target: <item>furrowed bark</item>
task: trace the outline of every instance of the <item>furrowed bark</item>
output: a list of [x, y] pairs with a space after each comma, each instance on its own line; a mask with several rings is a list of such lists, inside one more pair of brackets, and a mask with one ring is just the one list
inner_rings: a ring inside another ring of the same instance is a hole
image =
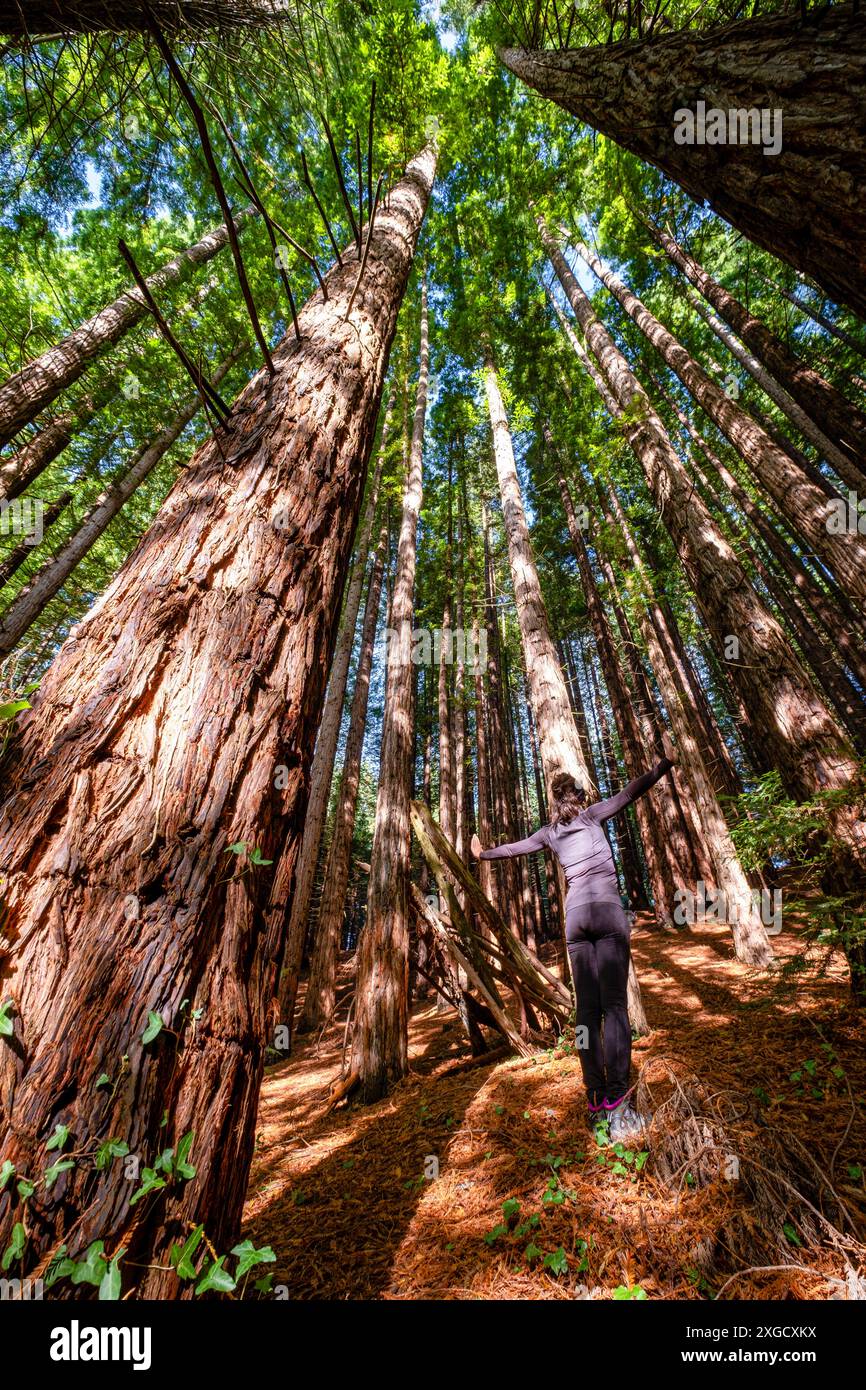
[[[560, 51], [500, 50], [501, 61], [527, 84], [672, 178], [700, 203], [706, 203], [750, 239], [812, 277], [836, 301], [866, 318], [866, 17], [848, 4], [740, 21], [713, 29], [677, 31], [642, 40]], [[783, 112], [782, 150], [767, 156], [761, 144], [677, 144], [675, 112], [696, 109], [698, 100], [725, 113], [756, 108]]]
[[591, 794], [592, 783], [584, 758], [567, 691], [550, 632], [549, 621], [535, 564], [513, 451], [510, 431], [492, 354], [488, 349], [485, 362], [485, 383], [493, 440], [494, 454], [500, 488], [517, 612], [532, 700], [549, 805], [552, 779], [558, 771], [567, 771]]
[[[195, 1178], [130, 1207], [133, 1188], [118, 1164], [98, 1175], [83, 1161], [31, 1200], [24, 1275], [66, 1240], [73, 1257], [95, 1239], [128, 1247], [122, 1271], [146, 1297], [177, 1296], [181, 1288], [167, 1256], [178, 1233], [201, 1221], [220, 1252], [236, 1241], [254, 1140], [257, 1097], [275, 1016], [274, 993], [307, 799], [312, 747], [337, 631], [339, 606], [397, 319], [435, 172], [434, 150], [416, 156], [375, 223], [365, 277], [346, 316], [358, 267], [331, 268], [326, 302], [315, 293], [301, 312], [302, 343], [291, 334], [275, 349], [276, 377], [260, 369], [239, 397], [229, 428], [202, 445], [113, 584], [68, 640], [19, 726], [4, 769], [0, 854], [5, 896], [4, 997], [13, 1000], [15, 1033], [0, 1050], [1, 1153], [21, 1172], [42, 1172], [45, 1140], [57, 1123], [67, 1124], [79, 1150], [118, 1134], [145, 1163], [192, 1130]], [[140, 1042], [150, 1010], [167, 1025], [152, 1043]], [[0, 1209], [3, 1242], [16, 1215], [7, 1187]], [[255, 868], [253, 849], [280, 863]], [[286, 785], [275, 783], [279, 765], [289, 768]], [[243, 857], [226, 851], [239, 841], [248, 847]], [[117, 1085], [96, 1087], [103, 1070]]]
[[412, 636], [418, 523], [422, 498], [424, 437], [429, 369], [427, 295], [426, 278], [422, 283], [420, 358], [407, 483], [404, 495], [389, 626], [386, 696], [380, 755], [380, 779], [376, 806], [366, 920], [357, 952], [355, 1017], [350, 1072], [358, 1072], [361, 1098], [366, 1103], [380, 1098], [408, 1069], [408, 991], [410, 808], [413, 788], [415, 669], [412, 659]]
[[[155, 439], [138, 451], [126, 472], [102, 492], [90, 508], [79, 526], [52, 558], [43, 565], [20, 591], [0, 619], [0, 659], [8, 654], [58, 591], [80, 561], [96, 542], [129, 499], [142, 484], [202, 408], [201, 398], [197, 396], [189, 401]], [[245, 343], [216, 369], [211, 378], [216, 385], [247, 348]]]
[[349, 876], [352, 841], [360, 780], [373, 654], [388, 538], [388, 521], [382, 525], [368, 586], [356, 679], [353, 693], [333, 835], [327, 863], [303, 1011], [298, 1031], [310, 1031], [330, 1018], [335, 1007], [336, 964], [345, 909], [345, 899]]
[[310, 791], [287, 931], [283, 970], [280, 985], [280, 1011], [282, 1024], [291, 1032], [306, 937], [307, 923], [327, 813], [329, 796], [346, 692], [347, 683], [370, 545], [391, 423], [395, 394], [392, 387], [384, 418], [375, 471], [370, 486], [365, 517], [357, 544], [323, 711], [317, 734], [310, 781]]

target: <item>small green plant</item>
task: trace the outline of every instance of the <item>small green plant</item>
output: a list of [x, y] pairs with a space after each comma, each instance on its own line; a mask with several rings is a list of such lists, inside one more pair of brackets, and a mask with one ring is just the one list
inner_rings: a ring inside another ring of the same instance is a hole
[[643, 1168], [649, 1156], [649, 1150], [634, 1151], [627, 1149], [620, 1141], [607, 1149], [596, 1154], [596, 1162], [605, 1167], [615, 1176], [628, 1178], [632, 1183], [637, 1182], [639, 1174]]
[[613, 1300], [618, 1301], [624, 1301], [628, 1300], [639, 1301], [644, 1301], [648, 1299], [646, 1291], [639, 1285], [632, 1286], [620, 1285], [613, 1291], [612, 1296]]

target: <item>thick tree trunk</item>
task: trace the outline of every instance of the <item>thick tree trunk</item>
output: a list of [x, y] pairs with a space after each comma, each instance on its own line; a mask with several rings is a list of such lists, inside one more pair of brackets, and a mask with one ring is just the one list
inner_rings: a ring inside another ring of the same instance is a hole
[[794, 465], [786, 452], [778, 447], [755, 421], [709, 377], [687, 351], [627, 287], [589, 248], [579, 243], [578, 252], [645, 335], [712, 420], [736, 448], [763, 487], [817, 556], [830, 568], [843, 591], [858, 601], [866, 601], [866, 537], [839, 533], [834, 526], [835, 513], [833, 501]]
[[[125, 292], [7, 380], [0, 388], [0, 446], [5, 445], [29, 421], [33, 419], [65, 389], [78, 380], [91, 364], [149, 314], [142, 292], [136, 286]], [[198, 266], [210, 260], [229, 243], [226, 225], [220, 225], [194, 245], [186, 249], [146, 279], [147, 286], [155, 297], [190, 274]], [[252, 206], [235, 215], [234, 224], [238, 231], [256, 212]]]
[[[625, 438], [640, 463], [650, 491], [677, 550], [708, 627], [721, 651], [730, 635], [738, 641], [738, 659], [727, 663], [745, 704], [790, 795], [804, 800], [826, 790], [854, 788], [858, 775], [856, 758], [840, 729], [804, 674], [780, 625], [753, 590], [733, 550], [715, 522], [670, 443], [662, 423], [623, 356], [595, 314], [541, 218], [542, 239], [591, 350], [620, 409], [633, 415], [623, 426]], [[862, 881], [866, 859], [866, 827], [853, 807], [830, 811], [829, 822], [841, 845], [840, 870], [851, 884]]]
[[[565, 51], [501, 50], [502, 62], [527, 84], [672, 178], [701, 204], [706, 203], [750, 239], [812, 277], [834, 299], [866, 318], [866, 18], [849, 4], [741, 21], [717, 28], [675, 31], [654, 38]], [[776, 114], [782, 125], [782, 149], [772, 156], [758, 143], [677, 143], [677, 111], [697, 112], [698, 101], [725, 114], [757, 108]]]
[[332, 1016], [335, 1005], [336, 964], [344, 915], [367, 714], [368, 699], [377, 621], [388, 542], [387, 520], [382, 526], [368, 586], [362, 634], [331, 845], [327, 863], [303, 1011], [298, 1031], [313, 1030]]
[[794, 354], [766, 325], [718, 282], [664, 230], [647, 222], [650, 232], [674, 264], [698, 290], [745, 345], [750, 348], [767, 370], [790, 394], [818, 426], [845, 450], [862, 474], [866, 463], [866, 415], [812, 367]]
[[329, 796], [366, 569], [393, 409], [394, 392], [392, 388], [385, 413], [375, 471], [369, 488], [364, 521], [357, 544], [323, 710], [316, 740], [302, 843], [295, 874], [295, 883], [287, 931], [279, 993], [280, 1019], [291, 1035], [311, 903], [328, 808]]
[[406, 1074], [408, 1063], [408, 991], [410, 808], [413, 790], [415, 675], [412, 637], [418, 524], [422, 497], [424, 437], [429, 368], [427, 289], [425, 279], [422, 290], [419, 370], [408, 472], [398, 544], [388, 647], [386, 696], [380, 755], [380, 776], [376, 807], [366, 919], [357, 954], [355, 1021], [349, 1072], [358, 1074], [362, 1101], [371, 1102], [381, 1097], [391, 1084]]
[[[6, 656], [59, 590], [80, 561], [96, 542], [129, 499], [161, 460], [202, 407], [201, 398], [197, 396], [190, 399], [173, 419], [153, 441], [139, 450], [129, 468], [97, 498], [73, 534], [20, 591], [0, 619], [0, 658]], [[246, 349], [245, 343], [218, 366], [212, 377], [215, 384], [221, 380]]]
[[[434, 176], [433, 148], [414, 158], [373, 228], [366, 272], [347, 315], [359, 268], [349, 262], [328, 272], [328, 302], [317, 292], [301, 312], [301, 343], [292, 334], [274, 351], [276, 375], [260, 370], [241, 394], [229, 429], [203, 445], [176, 484], [153, 525], [99, 603], [70, 637], [21, 723], [4, 769], [0, 840], [6, 919], [4, 999], [13, 1000], [14, 1033], [0, 1049], [1, 1153], [26, 1174], [43, 1172], [45, 1139], [58, 1123], [68, 1125], [79, 1153], [117, 1135], [144, 1164], [192, 1130], [195, 1177], [129, 1207], [134, 1188], [119, 1163], [98, 1174], [83, 1161], [31, 1198], [23, 1275], [41, 1264], [63, 1239], [73, 1257], [97, 1238], [127, 1251], [121, 1274], [145, 1297], [177, 1296], [180, 1287], [167, 1255], [178, 1234], [201, 1222], [221, 1254], [238, 1236], [283, 935], [305, 812], [312, 744], [335, 640], [339, 608], [397, 317]], [[18, 1215], [9, 1184], [0, 1207], [1, 1245]], [[140, 1040], [151, 1010], [166, 1027], [147, 1045]], [[256, 861], [283, 849], [273, 875]], [[248, 847], [243, 857], [226, 851], [240, 841]], [[274, 780], [279, 765], [289, 768], [287, 782]], [[104, 1071], [114, 1084], [96, 1087]]]

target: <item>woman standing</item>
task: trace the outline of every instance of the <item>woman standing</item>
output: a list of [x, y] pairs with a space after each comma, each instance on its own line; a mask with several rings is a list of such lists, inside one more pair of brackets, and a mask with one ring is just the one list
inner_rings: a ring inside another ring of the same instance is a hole
[[612, 798], [586, 805], [586, 792], [568, 772], [556, 773], [551, 786], [554, 804], [553, 819], [526, 839], [483, 850], [476, 834], [471, 843], [473, 856], [486, 859], [507, 858], [549, 848], [559, 859], [567, 880], [566, 938], [577, 1003], [576, 1036], [588, 1101], [590, 1126], [598, 1140], [603, 1138], [606, 1121], [612, 1143], [641, 1133], [643, 1123], [628, 1100], [631, 1057], [631, 1029], [626, 1008], [631, 924], [622, 906], [615, 864], [603, 824], [647, 791], [676, 764], [675, 750], [667, 733], [663, 737], [664, 757], [649, 771], [631, 782]]

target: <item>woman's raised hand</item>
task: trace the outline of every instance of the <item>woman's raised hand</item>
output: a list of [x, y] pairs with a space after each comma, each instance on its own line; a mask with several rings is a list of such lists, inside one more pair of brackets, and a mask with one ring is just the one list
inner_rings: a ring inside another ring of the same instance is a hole
[[477, 834], [473, 833], [470, 844], [470, 849], [474, 858], [479, 858], [482, 852], [482, 846]]
[[662, 744], [664, 756], [671, 762], [675, 764], [677, 760], [676, 750], [670, 735], [666, 730], [662, 736]]

